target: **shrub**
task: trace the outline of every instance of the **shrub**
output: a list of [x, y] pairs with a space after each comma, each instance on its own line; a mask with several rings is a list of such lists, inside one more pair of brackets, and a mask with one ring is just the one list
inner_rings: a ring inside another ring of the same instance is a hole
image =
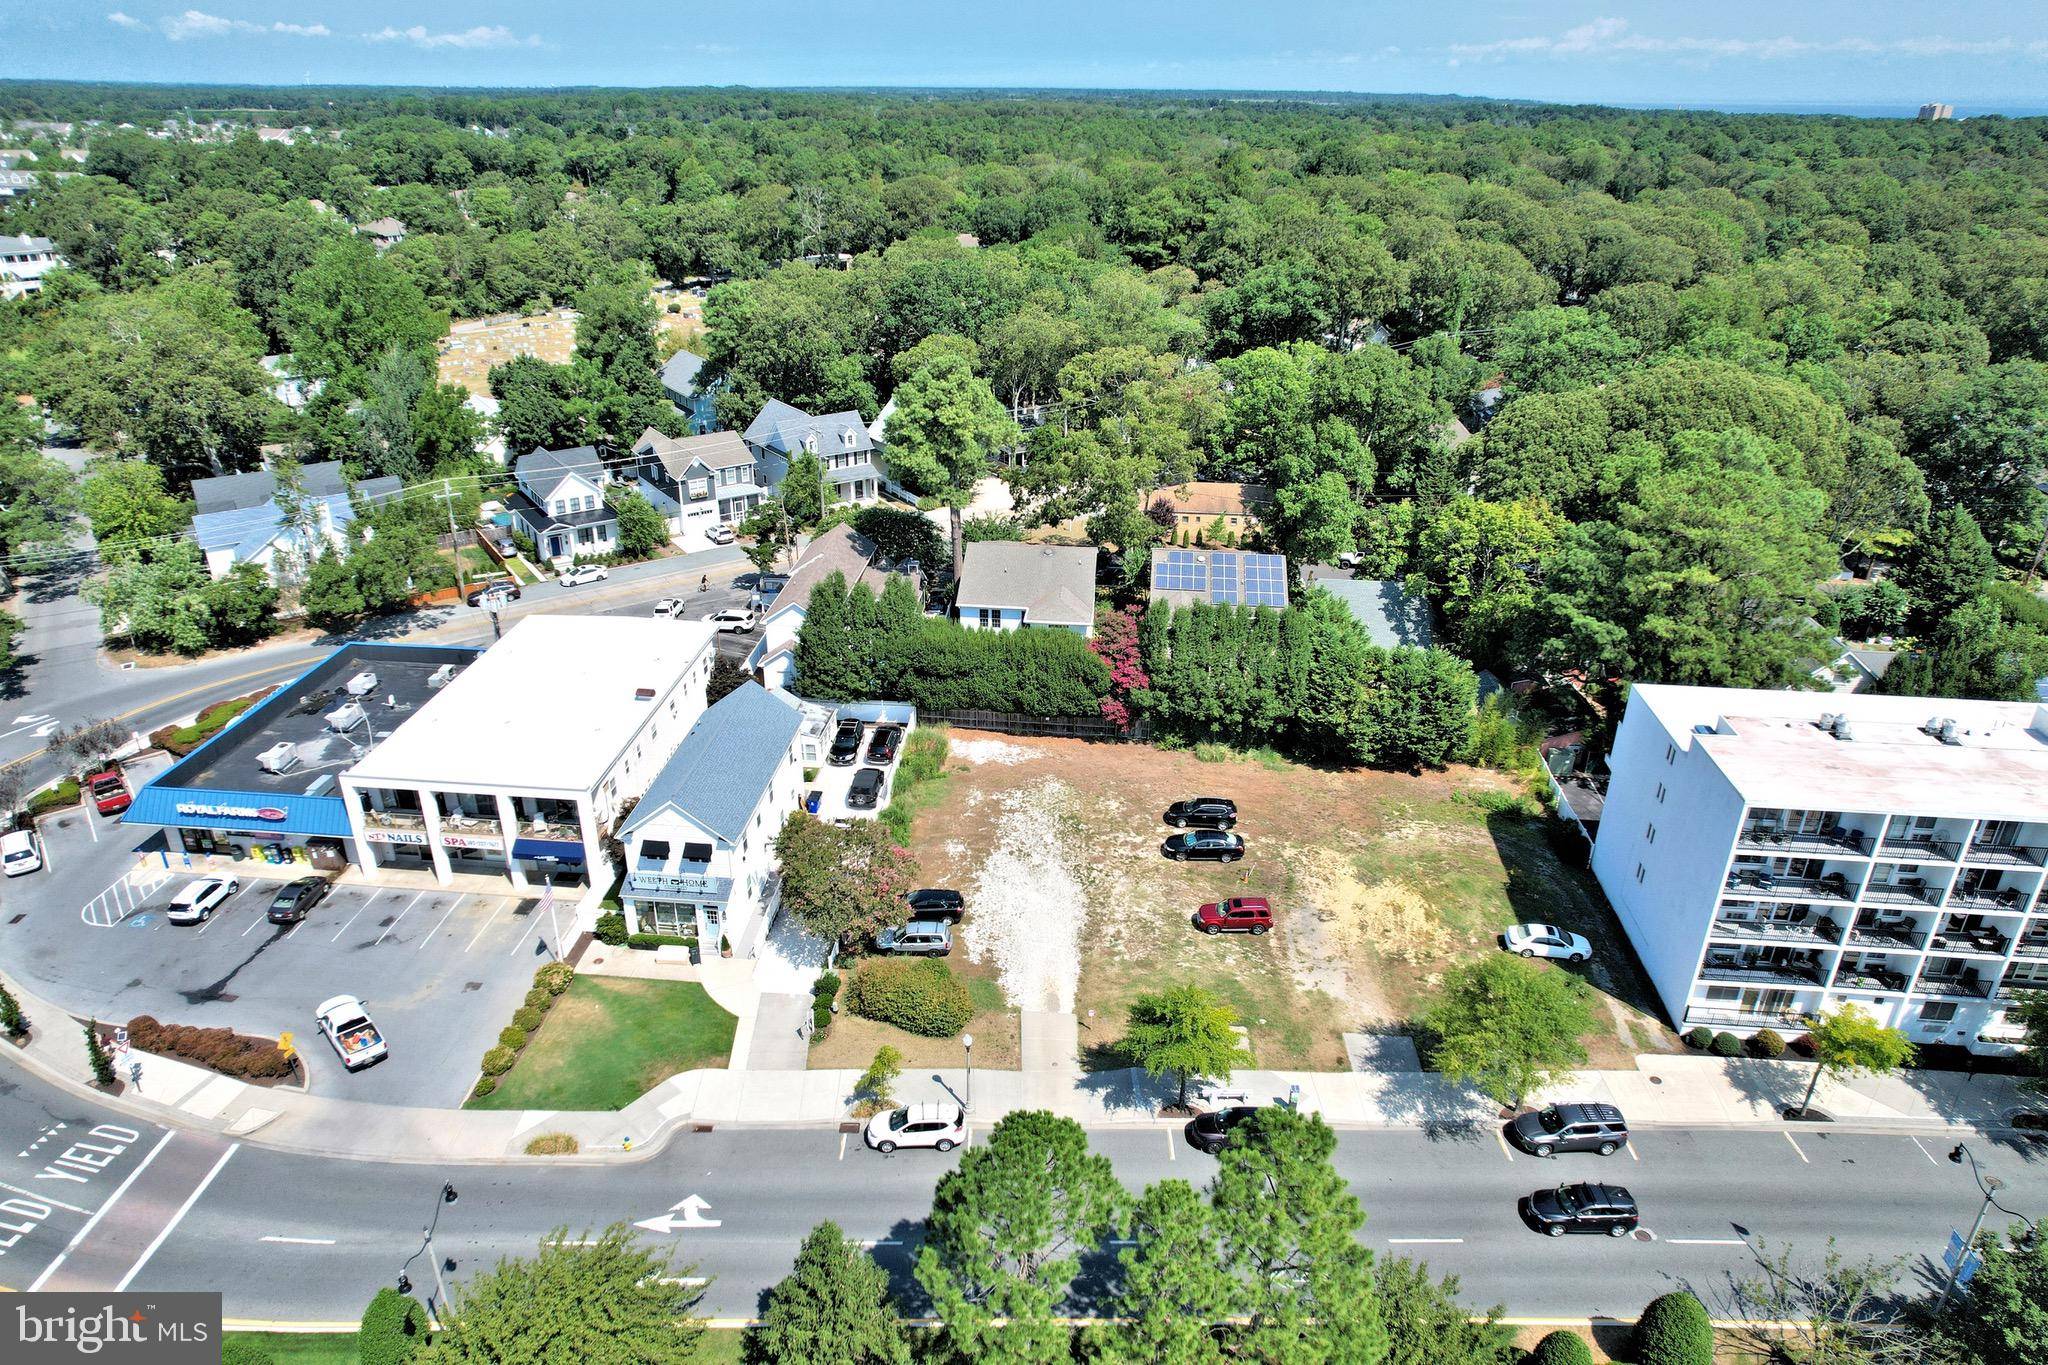
[[812, 1011], [813, 1039], [823, 1038], [828, 1032], [835, 1017], [828, 1003], [821, 1001], [814, 1001]]
[[356, 1346], [360, 1365], [404, 1365], [412, 1359], [426, 1342], [427, 1330], [425, 1315], [416, 1299], [387, 1287], [378, 1290], [363, 1314]]
[[536, 1136], [525, 1146], [525, 1153], [531, 1155], [562, 1155], [575, 1154], [580, 1151], [580, 1141], [571, 1133], [549, 1133]]
[[554, 1004], [554, 997], [544, 988], [536, 987], [528, 991], [523, 1000], [523, 1008], [538, 1011], [544, 1014]]
[[534, 979], [536, 985], [545, 989], [552, 995], [558, 996], [567, 990], [574, 976], [574, 970], [567, 963], [553, 962], [544, 965], [536, 971]]
[[544, 1018], [544, 1010], [538, 1007], [522, 1006], [513, 1014], [513, 1025], [529, 1034], [538, 1029]]
[[231, 1333], [223, 1336], [220, 1360], [223, 1365], [276, 1365], [276, 1356], [261, 1342], [248, 1335], [240, 1333]]
[[841, 987], [841, 978], [833, 971], [824, 971], [814, 982], [810, 991], [814, 1000], [821, 1000], [829, 1003], [835, 1000]]
[[472, 1097], [480, 1099], [486, 1097], [495, 1091], [498, 1086], [497, 1078], [489, 1076], [482, 1076], [476, 1082], [472, 1091]]
[[1782, 1036], [1772, 1029], [1766, 1028], [1760, 1030], [1748, 1040], [1748, 1049], [1751, 1055], [1758, 1058], [1775, 1060], [1784, 1056], [1787, 1050], [1787, 1044]]
[[1700, 1051], [1705, 1051], [1711, 1046], [1713, 1039], [1713, 1031], [1703, 1026], [1697, 1026], [1687, 1032], [1684, 1036], [1684, 1041], [1688, 1047]]
[[860, 964], [848, 989], [849, 1007], [856, 1014], [927, 1037], [949, 1037], [958, 1034], [972, 1016], [973, 1008], [969, 992], [942, 960], [928, 958], [916, 960], [874, 959]]
[[486, 1077], [494, 1077], [499, 1076], [510, 1070], [516, 1059], [516, 1054], [513, 1049], [503, 1046], [498, 1046], [487, 1051], [482, 1058], [481, 1069]]
[[273, 689], [265, 689], [254, 694], [214, 704], [202, 712], [191, 724], [183, 726], [167, 726], [151, 733], [150, 740], [152, 744], [175, 756], [182, 757], [206, 742], [226, 727], [228, 723], [269, 694]]
[[502, 1029], [498, 1037], [500, 1047], [516, 1052], [523, 1049], [529, 1038], [527, 1031], [515, 1025], [509, 1025]]
[[50, 811], [68, 807], [78, 804], [80, 796], [79, 784], [75, 779], [66, 777], [49, 787], [34, 794], [26, 803], [25, 813], [32, 819]]
[[1527, 1358], [1526, 1365], [1593, 1365], [1590, 1348], [1582, 1338], [1570, 1331], [1558, 1330], [1550, 1333], [1541, 1339]]
[[0, 1032], [4, 1032], [9, 1038], [19, 1040], [29, 1032], [29, 1022], [18, 1001], [4, 985], [0, 985]]
[[1735, 1058], [1744, 1055], [1744, 1048], [1741, 1040], [1731, 1033], [1724, 1031], [1715, 1034], [1711, 1043], [1711, 1050], [1714, 1055], [1724, 1058]]
[[1640, 1365], [1712, 1365], [1714, 1357], [1714, 1334], [1707, 1312], [1698, 1298], [1688, 1291], [1676, 1291], [1657, 1297], [1647, 1306], [1636, 1327], [1634, 1360]]
[[148, 1015], [134, 1017], [127, 1026], [132, 1046], [140, 1051], [181, 1058], [224, 1074], [244, 1079], [269, 1079], [291, 1075], [293, 1065], [274, 1040], [239, 1034], [225, 1027], [205, 1028], [186, 1025], [165, 1025]]
[[629, 936], [625, 941], [631, 949], [650, 951], [667, 946], [692, 946], [696, 944], [697, 939], [671, 934], [642, 933]]
[[606, 913], [599, 916], [594, 927], [594, 936], [600, 943], [614, 947], [623, 945], [627, 939], [627, 927], [624, 915], [620, 913]]
[[112, 1059], [100, 1039], [97, 1019], [91, 1019], [84, 1025], [84, 1035], [89, 1063], [96, 1083], [102, 1086], [113, 1085], [116, 1079]]

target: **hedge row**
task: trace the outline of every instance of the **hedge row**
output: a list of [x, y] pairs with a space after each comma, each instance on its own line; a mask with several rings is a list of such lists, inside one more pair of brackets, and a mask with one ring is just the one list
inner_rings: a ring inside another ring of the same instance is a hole
[[291, 1075], [292, 1062], [274, 1040], [243, 1035], [225, 1027], [205, 1028], [187, 1025], [165, 1025], [149, 1015], [133, 1018], [127, 1025], [131, 1045], [138, 1050], [187, 1060], [224, 1074], [245, 1079], [268, 1079]]
[[956, 1036], [972, 1018], [973, 1008], [967, 987], [954, 976], [946, 962], [933, 958], [915, 959], [880, 958], [861, 962], [847, 988], [850, 1009], [856, 1014], [926, 1037]]
[[832, 1007], [841, 987], [841, 977], [829, 970], [822, 973], [812, 986], [813, 1038], [822, 1038], [829, 1030], [834, 1016]]
[[482, 1098], [494, 1092], [500, 1077], [510, 1070], [558, 996], [566, 991], [575, 974], [566, 963], [551, 962], [536, 970], [533, 985], [514, 1014], [512, 1023], [500, 1032], [496, 1045], [485, 1052], [480, 1063], [481, 1075], [471, 1091], [474, 1098]]

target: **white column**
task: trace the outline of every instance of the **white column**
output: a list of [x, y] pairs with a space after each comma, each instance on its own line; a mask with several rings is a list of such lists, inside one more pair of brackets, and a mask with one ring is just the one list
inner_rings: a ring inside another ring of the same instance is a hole
[[587, 874], [592, 887], [608, 885], [613, 870], [606, 858], [598, 827], [594, 817], [592, 796], [587, 794], [577, 799], [576, 805]]
[[362, 806], [362, 793], [354, 787], [344, 784], [341, 789], [344, 805], [351, 831], [351, 843], [359, 858], [359, 866], [364, 875], [371, 880], [378, 880], [380, 869], [373, 842], [367, 838], [367, 829]]
[[512, 855], [512, 845], [519, 841], [519, 815], [512, 807], [512, 794], [508, 792], [493, 792], [492, 797], [498, 804], [498, 832], [505, 839], [505, 875], [523, 892], [526, 888], [526, 873], [520, 870], [519, 863]]
[[442, 886], [452, 882], [452, 873], [446, 850], [441, 843], [442, 834], [439, 804], [436, 794], [428, 789], [420, 788], [418, 795], [425, 826], [427, 845], [435, 877]]

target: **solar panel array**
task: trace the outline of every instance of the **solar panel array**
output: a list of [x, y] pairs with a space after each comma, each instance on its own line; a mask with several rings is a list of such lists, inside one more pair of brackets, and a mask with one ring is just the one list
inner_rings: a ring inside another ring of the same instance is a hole
[[1288, 602], [1284, 557], [1227, 550], [1166, 549], [1155, 560], [1152, 586], [1156, 591], [1192, 593], [1214, 602], [1285, 608]]

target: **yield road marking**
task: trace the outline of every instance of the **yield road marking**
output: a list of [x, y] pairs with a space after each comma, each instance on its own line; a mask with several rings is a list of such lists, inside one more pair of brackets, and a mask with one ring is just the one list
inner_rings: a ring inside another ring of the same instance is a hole
[[1803, 1162], [1810, 1164], [1810, 1160], [1789, 1131], [1779, 1130]]
[[467, 892], [457, 896], [442, 917], [429, 932], [421, 938], [415, 950], [423, 949], [427, 944], [440, 930], [454, 912], [467, 898]]
[[329, 1246], [335, 1245], [335, 1239], [327, 1238], [308, 1238], [285, 1236], [267, 1235], [258, 1239], [265, 1243], [296, 1245]]
[[114, 1192], [78, 1231], [64, 1249], [29, 1286], [29, 1292], [36, 1292], [53, 1276], [73, 1250], [77, 1248], [141, 1175], [176, 1134], [174, 1130], [167, 1130], [158, 1144], [149, 1151]]
[[125, 1292], [135, 1277], [198, 1201], [234, 1154], [239, 1150], [240, 1144], [236, 1143], [228, 1148], [148, 1246], [115, 1288], [115, 1292]]
[[392, 922], [384, 927], [372, 946], [380, 945], [385, 939], [397, 926], [415, 905], [429, 893], [421, 890], [406, 906]]
[[26, 1199], [60, 1208], [73, 1213], [90, 1216], [92, 1211], [54, 1198], [45, 1193], [34, 1193], [6, 1182], [0, 1182], [0, 1188]]
[[1664, 1238], [1665, 1242], [1670, 1245], [1729, 1246], [1745, 1246], [1745, 1242], [1738, 1238]]
[[[706, 1219], [703, 1215], [710, 1205], [700, 1197], [693, 1194], [673, 1205], [670, 1212], [654, 1218], [636, 1221], [634, 1225], [651, 1231], [667, 1233], [683, 1228], [717, 1228], [722, 1226], [722, 1220]], [[684, 1215], [679, 1219], [674, 1215], [679, 1209]]]

